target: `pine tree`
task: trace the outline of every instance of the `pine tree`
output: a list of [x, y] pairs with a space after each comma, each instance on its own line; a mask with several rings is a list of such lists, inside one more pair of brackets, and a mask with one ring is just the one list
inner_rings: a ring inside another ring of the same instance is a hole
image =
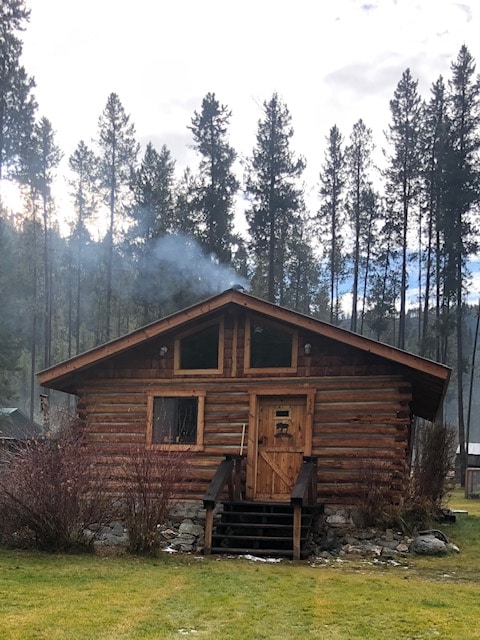
[[373, 150], [372, 133], [371, 129], [367, 128], [361, 119], [354, 124], [350, 139], [350, 143], [346, 150], [345, 156], [347, 191], [347, 209], [349, 222], [353, 231], [352, 297], [351, 330], [357, 331], [358, 305], [362, 260], [368, 253], [370, 234], [372, 208], [368, 206], [371, 202], [369, 195], [371, 191], [369, 171], [372, 163], [371, 155]]
[[135, 138], [135, 129], [124, 109], [117, 94], [111, 93], [108, 98], [106, 106], [99, 119], [99, 134], [98, 145], [100, 154], [99, 159], [100, 183], [105, 204], [108, 208], [109, 219], [105, 241], [106, 251], [106, 273], [105, 302], [104, 308], [105, 312], [103, 339], [109, 340], [112, 333], [112, 312], [114, 245], [121, 240], [127, 221], [131, 195], [130, 190], [131, 181], [139, 148]]
[[33, 129], [36, 104], [32, 92], [34, 85], [33, 79], [29, 77], [20, 62], [22, 50], [22, 44], [15, 33], [24, 29], [30, 13], [23, 0], [3, 0], [0, 4], [0, 180], [6, 176], [8, 169], [15, 177], [18, 161], [23, 152], [23, 146], [28, 139]]
[[449, 163], [447, 176], [448, 184], [445, 200], [446, 222], [449, 228], [445, 236], [446, 244], [445, 248], [447, 268], [454, 274], [448, 286], [455, 305], [456, 335], [458, 420], [460, 453], [463, 483], [466, 465], [463, 384], [464, 350], [463, 341], [463, 299], [467, 273], [466, 262], [468, 255], [478, 248], [476, 237], [477, 228], [472, 217], [473, 209], [480, 201], [480, 177], [478, 165], [478, 152], [480, 148], [480, 78], [475, 76], [475, 65], [471, 55], [466, 47], [462, 46], [456, 60], [453, 64], [448, 96], [450, 125]]
[[393, 99], [389, 102], [392, 119], [387, 136], [390, 149], [386, 174], [388, 199], [391, 209], [390, 214], [396, 237], [395, 241], [401, 252], [400, 307], [398, 333], [398, 348], [405, 348], [406, 324], [406, 295], [408, 284], [408, 238], [412, 225], [412, 211], [418, 199], [419, 188], [421, 151], [420, 146], [421, 102], [417, 90], [418, 82], [413, 79], [409, 69], [406, 68], [395, 90]]
[[15, 231], [6, 219], [6, 213], [2, 209], [0, 203], [0, 298], [2, 302], [2, 312], [0, 316], [0, 405], [6, 406], [9, 401], [14, 398], [18, 391], [14, 383], [21, 352], [22, 342], [25, 338], [22, 334], [22, 327], [18, 320], [21, 315], [21, 309], [19, 303], [19, 284], [16, 269], [18, 258], [15, 254]]
[[37, 166], [38, 170], [37, 181], [43, 225], [43, 261], [44, 283], [44, 361], [43, 366], [48, 367], [51, 363], [52, 331], [53, 297], [53, 270], [52, 266], [53, 254], [51, 242], [51, 235], [53, 200], [51, 192], [52, 183], [54, 179], [55, 171], [61, 159], [62, 154], [54, 139], [54, 132], [50, 121], [43, 117], [35, 128], [34, 140], [36, 144], [36, 151], [38, 155]]
[[345, 216], [344, 204], [343, 200], [346, 176], [345, 154], [343, 146], [343, 138], [338, 128], [335, 124], [330, 130], [327, 140], [327, 148], [320, 175], [320, 195], [321, 203], [318, 217], [324, 246], [328, 247], [326, 254], [329, 279], [330, 303], [330, 323], [338, 323], [340, 315], [340, 293], [339, 288], [345, 274], [345, 257], [343, 251], [343, 237], [342, 228]]
[[[425, 107], [421, 138], [421, 145], [424, 152], [421, 157], [422, 165], [422, 206], [425, 212], [425, 226], [426, 230], [424, 264], [425, 279], [422, 321], [419, 339], [421, 355], [435, 357], [437, 361], [445, 362], [442, 355], [441, 341], [449, 339], [441, 330], [441, 318], [446, 312], [448, 303], [443, 294], [443, 257], [444, 231], [443, 217], [444, 209], [446, 164], [448, 145], [448, 122], [446, 110], [446, 90], [442, 76], [432, 85], [430, 100]], [[435, 309], [435, 331], [429, 330], [432, 324], [430, 310], [433, 305]]]
[[175, 172], [175, 163], [168, 148], [164, 144], [159, 154], [154, 148], [152, 144], [148, 142], [141, 164], [134, 174], [133, 185], [133, 205], [131, 214], [134, 222], [134, 227], [131, 233], [137, 240], [144, 243], [155, 239], [173, 230], [175, 222], [175, 192], [174, 188]]
[[298, 224], [293, 227], [285, 263], [285, 291], [282, 305], [308, 315], [313, 314], [319, 285], [319, 269], [310, 240], [314, 235], [312, 229], [300, 219]]
[[233, 171], [236, 155], [227, 138], [227, 131], [231, 116], [231, 113], [225, 105], [221, 105], [213, 93], [208, 93], [203, 100], [200, 113], [195, 111], [190, 128], [194, 141], [194, 148], [200, 156], [199, 173], [195, 188], [194, 202], [200, 217], [201, 230], [200, 237], [205, 251], [216, 256], [219, 261], [226, 264], [231, 262], [234, 197], [240, 185]]
[[134, 297], [136, 302], [143, 310], [142, 325], [161, 317], [160, 295], [163, 285], [161, 272], [159, 268], [160, 256], [157, 249], [158, 239], [175, 230], [175, 198], [174, 179], [175, 163], [165, 144], [159, 154], [149, 142], [140, 166], [135, 173], [133, 185], [134, 203], [132, 210], [134, 225], [129, 235], [134, 241], [131, 247], [136, 266], [136, 280]]
[[380, 199], [378, 194], [371, 185], [367, 185], [361, 194], [361, 209], [363, 213], [362, 219], [361, 238], [361, 245], [362, 249], [360, 257], [360, 266], [363, 274], [362, 281], [362, 290], [359, 333], [364, 334], [364, 324], [367, 307], [369, 283], [371, 279], [372, 267], [376, 253], [375, 251], [378, 239], [379, 222], [383, 213], [380, 206]]
[[246, 213], [250, 234], [254, 265], [252, 288], [259, 296], [265, 296], [270, 302], [279, 302], [284, 282], [285, 270], [285, 249], [291, 241], [291, 234], [298, 219], [304, 210], [303, 189], [298, 183], [305, 166], [304, 158], [296, 158], [290, 147], [290, 142], [293, 135], [289, 110], [275, 92], [269, 101], [263, 104], [264, 119], [259, 121], [255, 147], [248, 166], [246, 185], [246, 192], [251, 206]]
[[85, 278], [86, 267], [85, 260], [85, 254], [91, 240], [91, 236], [88, 227], [92, 222], [98, 206], [98, 169], [97, 162], [94, 152], [86, 145], [84, 141], [80, 141], [75, 150], [69, 159], [69, 167], [73, 174], [70, 184], [74, 207], [76, 215], [70, 240], [70, 258], [72, 267], [69, 271], [69, 278], [75, 277], [75, 287], [71, 281], [69, 300], [68, 327], [68, 357], [72, 355], [73, 340], [75, 342], [75, 353], [79, 354], [81, 346], [82, 303], [85, 299], [85, 292], [82, 285]]

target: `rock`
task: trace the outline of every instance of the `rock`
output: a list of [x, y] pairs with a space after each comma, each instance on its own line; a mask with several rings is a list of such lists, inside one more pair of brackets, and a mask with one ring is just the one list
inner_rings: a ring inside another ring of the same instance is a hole
[[173, 540], [172, 544], [175, 548], [176, 547], [183, 545], [194, 545], [196, 541], [196, 537], [191, 535], [181, 534]]
[[204, 528], [201, 526], [193, 523], [191, 519], [185, 519], [180, 525], [179, 530], [180, 534], [187, 534], [192, 535], [198, 537], [203, 537], [204, 533]]
[[382, 548], [380, 545], [372, 544], [366, 544], [364, 545], [366, 552], [367, 550], [368, 554], [376, 557], [380, 556], [382, 552]]
[[397, 553], [398, 552], [393, 549], [389, 549], [391, 548], [385, 546], [382, 548], [381, 557], [384, 558], [388, 558], [390, 559], [396, 557]]
[[342, 547], [342, 551], [346, 554], [351, 555], [359, 555], [359, 556], [363, 555], [364, 551], [362, 547], [349, 544], [347, 544]]
[[327, 517], [326, 521], [329, 525], [334, 526], [344, 526], [350, 524], [350, 522], [348, 518], [342, 515], [337, 514], [333, 514], [333, 515]]
[[408, 553], [409, 549], [409, 545], [407, 543], [403, 542], [402, 542], [398, 544], [396, 548], [396, 551], [400, 553]]
[[112, 536], [113, 535], [122, 536], [124, 535], [124, 527], [122, 523], [117, 521], [113, 521], [115, 522], [111, 522], [109, 526], [111, 531]]
[[447, 546], [447, 551], [451, 553], [460, 553], [460, 551], [459, 547], [452, 543], [449, 543], [445, 546]]
[[361, 531], [356, 534], [358, 539], [361, 540], [372, 540], [376, 537], [377, 533], [377, 531], [373, 530], [363, 530], [365, 531]]
[[387, 539], [382, 541], [380, 543], [383, 548], [387, 548], [391, 550], [397, 550], [398, 544], [399, 544], [397, 540], [391, 539], [392, 540]]
[[420, 555], [443, 555], [448, 552], [447, 545], [432, 534], [416, 536], [410, 546], [410, 552]]

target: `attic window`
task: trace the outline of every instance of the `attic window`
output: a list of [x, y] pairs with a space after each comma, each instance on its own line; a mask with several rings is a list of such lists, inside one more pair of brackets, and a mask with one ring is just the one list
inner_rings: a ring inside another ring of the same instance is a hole
[[246, 370], [274, 370], [295, 371], [297, 356], [297, 332], [268, 322], [252, 319], [247, 325], [246, 358], [245, 366]]
[[201, 372], [210, 373], [220, 373], [223, 368], [223, 354], [222, 350], [223, 322], [217, 321], [189, 331], [179, 336], [175, 342], [175, 372], [182, 373], [188, 372], [195, 373]]

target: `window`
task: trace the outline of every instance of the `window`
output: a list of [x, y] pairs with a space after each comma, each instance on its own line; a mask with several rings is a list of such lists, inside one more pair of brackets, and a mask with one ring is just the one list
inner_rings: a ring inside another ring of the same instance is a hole
[[173, 389], [169, 390], [149, 391], [147, 398], [148, 415], [147, 432], [147, 446], [169, 450], [180, 450], [184, 449], [199, 450], [203, 449], [203, 433], [205, 392], [196, 390], [197, 391]]
[[246, 354], [246, 369], [254, 370], [281, 369], [293, 371], [296, 369], [297, 345], [297, 335], [294, 331], [275, 325], [252, 318], [248, 324], [247, 331]]
[[198, 413], [198, 398], [161, 397], [154, 398], [152, 444], [196, 444]]
[[179, 336], [175, 342], [175, 371], [181, 373], [189, 372], [220, 373], [223, 369], [223, 322], [217, 321]]

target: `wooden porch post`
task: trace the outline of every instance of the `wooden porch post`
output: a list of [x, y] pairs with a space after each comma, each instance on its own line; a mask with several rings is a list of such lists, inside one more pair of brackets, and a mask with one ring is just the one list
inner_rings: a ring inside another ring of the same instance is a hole
[[213, 528], [214, 510], [214, 505], [209, 505], [206, 509], [205, 534], [205, 538], [204, 551], [205, 555], [209, 555], [211, 553], [212, 543]]
[[295, 504], [293, 511], [293, 560], [300, 560], [301, 542], [301, 532], [302, 510], [302, 506], [299, 504]]

